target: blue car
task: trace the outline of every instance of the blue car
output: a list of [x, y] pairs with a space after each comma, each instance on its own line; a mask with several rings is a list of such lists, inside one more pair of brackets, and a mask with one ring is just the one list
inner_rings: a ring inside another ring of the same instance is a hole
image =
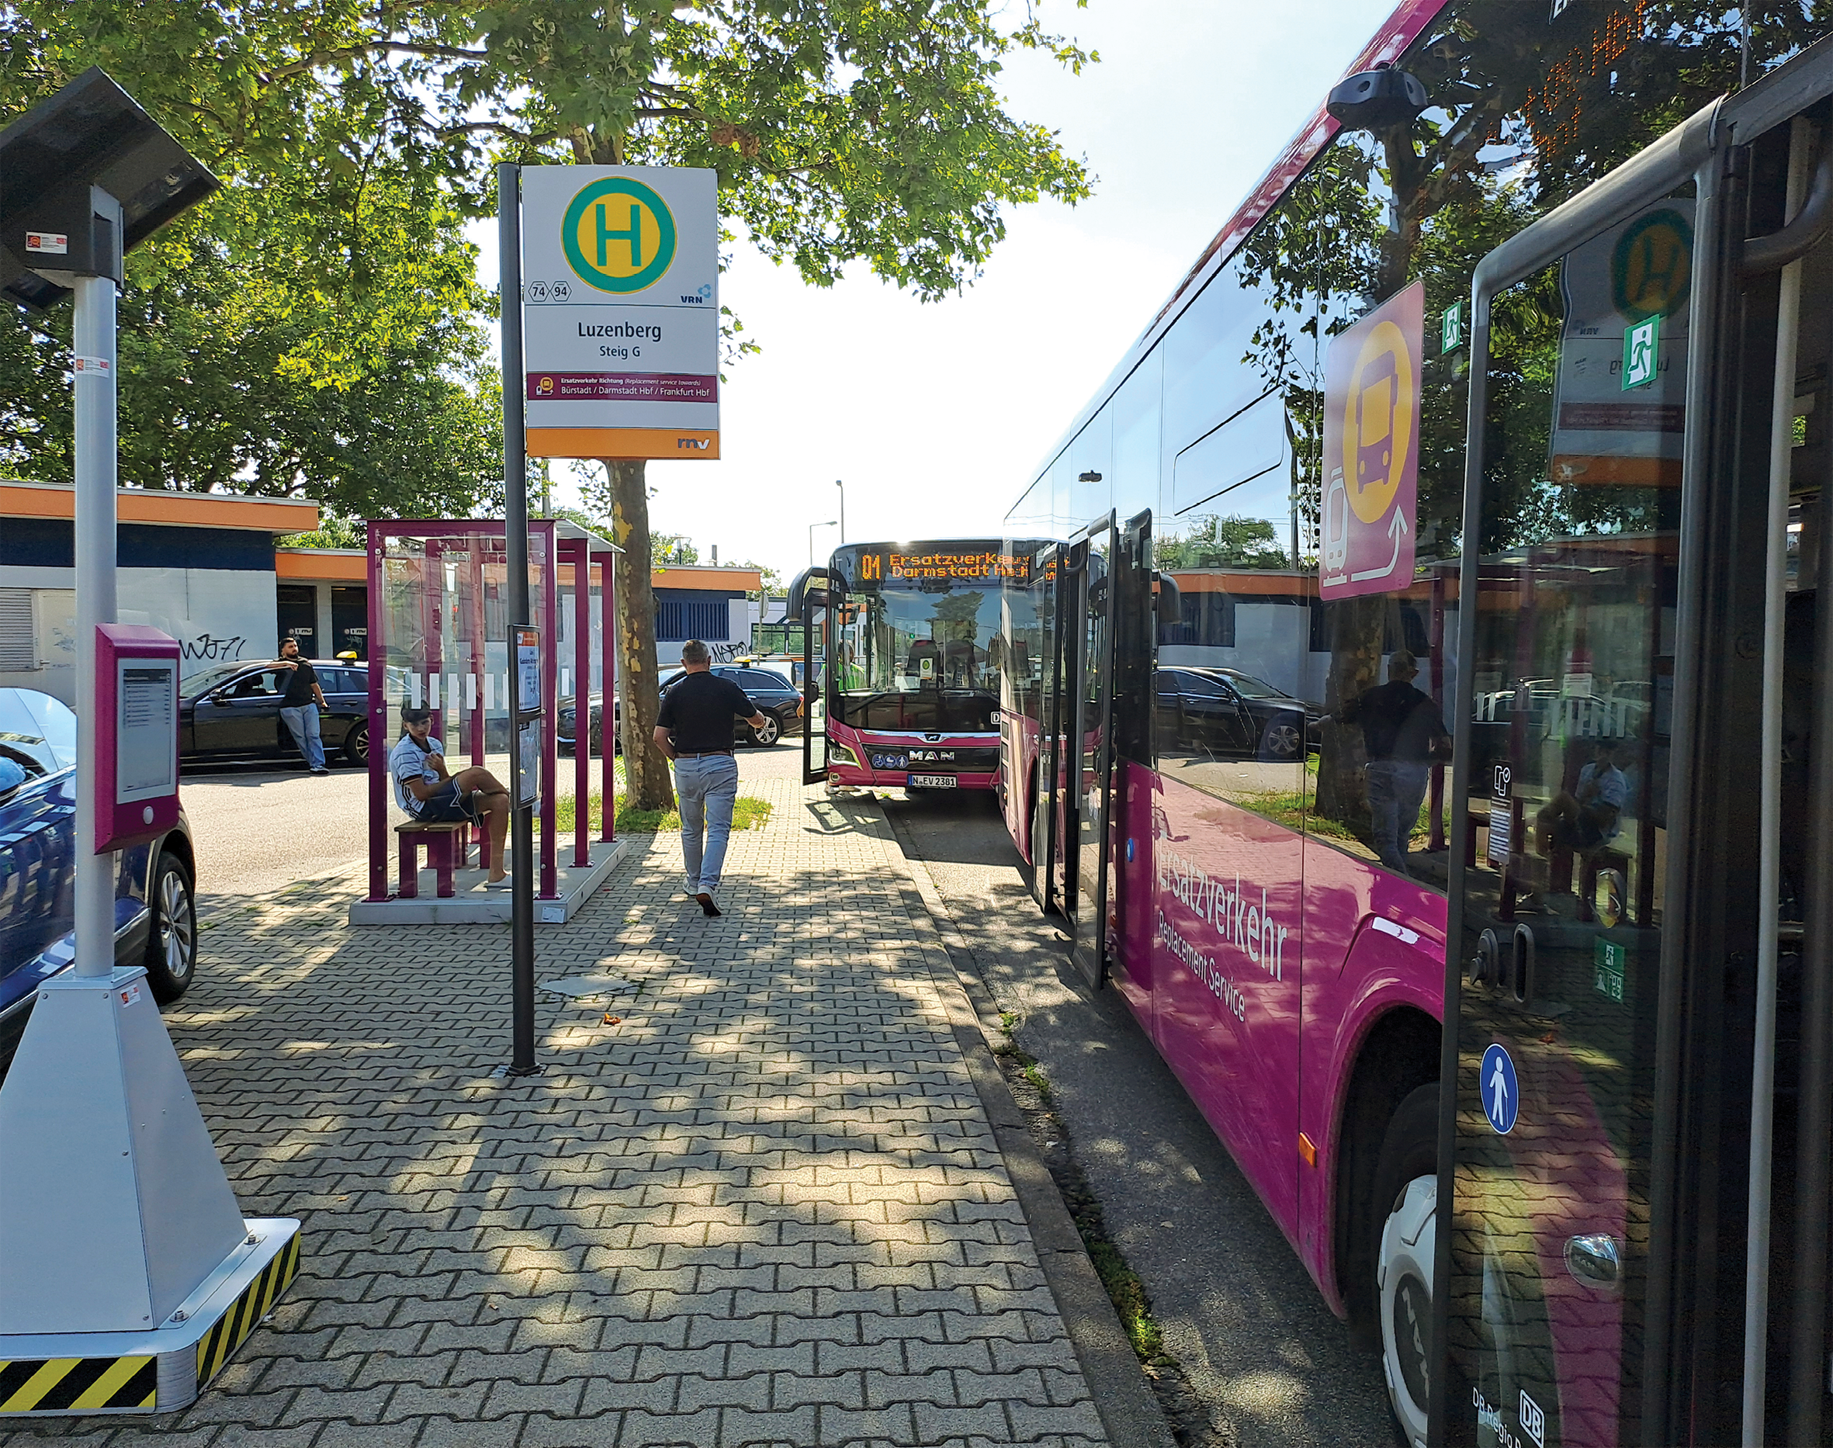
[[[0, 1071], [11, 1060], [40, 982], [74, 964], [76, 715], [62, 702], [32, 689], [0, 688]], [[178, 825], [159, 839], [116, 853], [115, 958], [118, 965], [145, 965], [151, 992], [162, 1004], [178, 999], [192, 983], [196, 964], [195, 861], [189, 826], [181, 811]]]

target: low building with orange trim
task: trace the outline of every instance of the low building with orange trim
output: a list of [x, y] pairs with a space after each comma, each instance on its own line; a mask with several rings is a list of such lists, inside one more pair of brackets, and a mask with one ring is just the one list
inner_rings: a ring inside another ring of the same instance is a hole
[[757, 604], [747, 599], [747, 593], [762, 591], [762, 574], [757, 568], [710, 565], [657, 566], [651, 574], [656, 606], [657, 665], [664, 669], [678, 664], [680, 643], [695, 637], [707, 643], [716, 662], [725, 662], [751, 651], [751, 628]]
[[[124, 488], [117, 490], [118, 614], [120, 621], [156, 626], [181, 641], [187, 670], [221, 661], [273, 657], [282, 631], [298, 632], [307, 654], [323, 657], [350, 647], [365, 653], [367, 610], [364, 553], [276, 549], [277, 538], [317, 528], [321, 514], [313, 501]], [[75, 686], [74, 491], [71, 485], [0, 480], [0, 684], [36, 688], [71, 703]]]

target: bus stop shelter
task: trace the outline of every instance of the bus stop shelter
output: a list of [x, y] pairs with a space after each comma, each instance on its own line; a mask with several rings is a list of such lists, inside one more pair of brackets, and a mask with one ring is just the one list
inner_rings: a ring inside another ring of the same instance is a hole
[[[602, 701], [602, 741], [611, 744], [615, 680], [614, 544], [567, 521], [529, 520], [530, 620], [510, 620], [505, 524], [500, 520], [376, 520], [368, 525], [369, 641], [368, 891], [349, 911], [352, 924], [448, 923], [510, 919], [510, 894], [482, 889], [483, 830], [473, 826], [456, 833], [418, 828], [397, 803], [387, 755], [400, 736], [402, 707], [425, 707], [454, 774], [467, 763], [488, 767], [512, 791], [515, 783], [510, 753], [514, 722], [509, 691], [509, 632], [512, 625], [532, 625], [540, 631], [539, 801], [536, 807], [536, 921], [563, 923], [614, 867], [622, 847], [615, 838], [614, 749], [601, 746], [598, 791], [603, 802], [600, 828], [590, 828], [592, 703]], [[560, 774], [557, 724], [564, 707], [575, 709], [570, 781]], [[560, 840], [557, 804], [563, 790], [577, 802], [569, 841]]]

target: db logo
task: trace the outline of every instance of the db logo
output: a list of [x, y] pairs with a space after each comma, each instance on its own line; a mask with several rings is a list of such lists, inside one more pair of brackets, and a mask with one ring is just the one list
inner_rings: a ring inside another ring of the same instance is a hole
[[642, 291], [662, 278], [676, 252], [676, 226], [671, 212], [659, 194], [638, 180], [618, 177], [595, 182], [580, 190], [567, 208], [561, 225], [561, 241], [568, 263], [580, 278], [598, 290], [621, 294]]

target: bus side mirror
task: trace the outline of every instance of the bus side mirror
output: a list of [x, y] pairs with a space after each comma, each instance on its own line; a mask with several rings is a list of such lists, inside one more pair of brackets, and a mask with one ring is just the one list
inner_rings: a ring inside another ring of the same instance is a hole
[[1183, 619], [1180, 590], [1176, 582], [1167, 574], [1155, 570], [1152, 575], [1154, 590], [1154, 605], [1157, 618], [1161, 624], [1180, 624]]

